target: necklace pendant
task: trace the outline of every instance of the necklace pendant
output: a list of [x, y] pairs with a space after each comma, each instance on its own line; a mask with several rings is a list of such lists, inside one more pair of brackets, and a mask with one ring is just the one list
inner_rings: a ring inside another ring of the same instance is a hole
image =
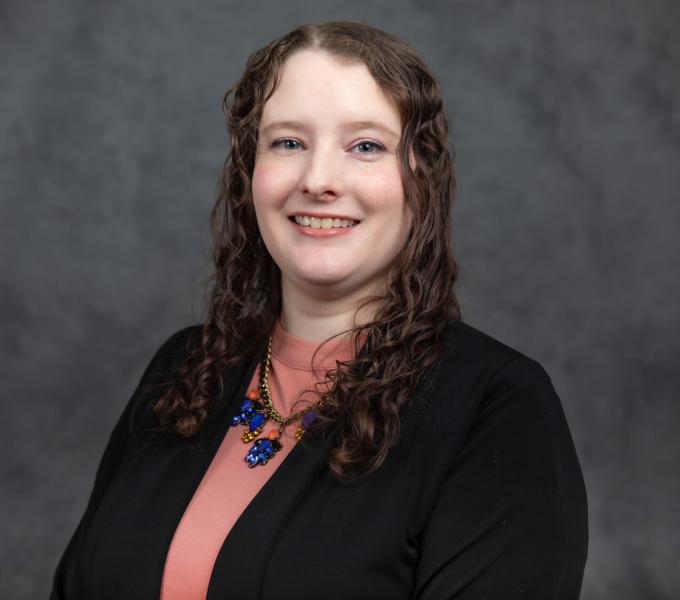
[[258, 465], [265, 465], [269, 459], [273, 457], [282, 447], [277, 438], [262, 438], [257, 439], [246, 455], [244, 459], [248, 464], [252, 468]]

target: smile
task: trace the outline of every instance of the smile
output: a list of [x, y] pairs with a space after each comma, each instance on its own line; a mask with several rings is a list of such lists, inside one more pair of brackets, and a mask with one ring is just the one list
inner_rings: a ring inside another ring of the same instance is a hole
[[316, 238], [323, 237], [334, 237], [347, 235], [355, 231], [359, 226], [359, 221], [348, 219], [313, 217], [305, 215], [296, 215], [289, 217], [289, 220], [296, 231], [302, 235], [308, 236]]
[[304, 215], [295, 215], [293, 218], [294, 222], [299, 225], [316, 229], [324, 229], [347, 228], [351, 227], [359, 223], [359, 221], [349, 219], [333, 218], [322, 218]]

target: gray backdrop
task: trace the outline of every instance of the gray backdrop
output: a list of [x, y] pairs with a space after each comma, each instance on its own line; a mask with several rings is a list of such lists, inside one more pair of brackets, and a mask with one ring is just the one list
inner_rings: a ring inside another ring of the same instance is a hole
[[551, 375], [569, 420], [589, 490], [591, 540], [582, 598], [680, 598], [680, 536], [677, 420], [680, 359], [679, 263], [680, 178], [680, 3], [673, 0], [566, 0], [366, 2], [287, 1], [283, 3], [166, 0], [101, 2], [0, 0], [0, 102], [1, 282], [0, 291], [3, 426], [0, 577], [3, 599], [46, 598], [56, 563], [83, 511], [108, 434], [156, 347], [174, 331], [203, 319], [200, 285], [210, 270], [208, 216], [228, 142], [219, 104], [226, 86], [239, 76], [249, 53], [303, 21], [331, 18], [359, 19], [402, 36], [421, 53], [443, 85], [457, 151], [459, 186], [454, 226], [456, 250], [461, 266], [460, 293], [465, 320], [540, 361]]

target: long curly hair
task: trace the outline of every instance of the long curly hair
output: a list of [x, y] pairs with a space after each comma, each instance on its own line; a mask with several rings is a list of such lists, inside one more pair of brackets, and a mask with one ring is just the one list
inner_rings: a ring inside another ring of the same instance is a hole
[[[454, 289], [458, 269], [453, 257], [450, 216], [455, 193], [454, 152], [448, 140], [448, 127], [439, 86], [421, 58], [402, 39], [365, 24], [347, 21], [305, 23], [250, 55], [241, 78], [227, 90], [222, 103], [232, 143], [218, 185], [218, 197], [210, 216], [210, 228], [214, 239], [213, 258], [215, 268], [207, 283], [208, 314], [199, 341], [190, 349], [175, 373], [174, 381], [152, 410], [160, 429], [185, 437], [195, 436], [223, 390], [221, 373], [225, 367], [256, 357], [263, 349], [281, 311], [281, 274], [260, 236], [253, 205], [251, 179], [254, 169], [259, 124], [264, 104], [276, 89], [283, 63], [292, 53], [305, 49], [322, 49], [345, 63], [364, 63], [382, 90], [397, 102], [402, 122], [402, 137], [396, 150], [405, 197], [413, 215], [410, 234], [387, 272], [385, 293], [367, 298], [356, 311], [368, 303], [377, 303], [373, 319], [333, 336], [347, 335], [355, 348], [355, 357], [324, 373], [324, 399], [309, 430], [335, 431], [336, 442], [325, 457], [330, 474], [341, 483], [362, 481], [378, 469], [400, 436], [401, 419], [408, 401], [444, 349], [443, 330], [447, 323], [462, 318]], [[410, 164], [411, 151], [416, 165]]]

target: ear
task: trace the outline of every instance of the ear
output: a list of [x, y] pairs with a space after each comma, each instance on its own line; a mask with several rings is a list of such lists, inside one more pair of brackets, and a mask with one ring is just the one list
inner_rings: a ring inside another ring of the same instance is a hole
[[409, 149], [409, 163], [412, 171], [414, 172], [416, 167], [416, 162], [415, 157], [413, 152], [413, 148], [412, 145]]

